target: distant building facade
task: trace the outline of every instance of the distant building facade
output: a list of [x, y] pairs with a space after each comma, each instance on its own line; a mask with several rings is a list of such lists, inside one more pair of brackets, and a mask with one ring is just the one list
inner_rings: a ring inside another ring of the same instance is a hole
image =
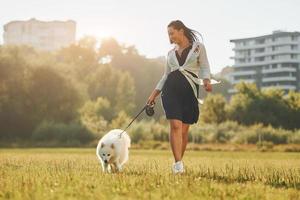
[[[257, 87], [261, 89], [272, 87], [276, 87], [284, 89], [287, 93], [290, 90], [300, 91], [300, 32], [292, 32], [274, 31], [272, 34], [248, 38], [230, 40], [230, 42], [234, 43], [234, 56], [231, 57], [234, 61], [232, 76], [232, 84], [234, 85], [242, 81], [256, 83]], [[233, 88], [228, 91], [233, 94], [236, 92]]]
[[3, 32], [4, 45], [27, 45], [32, 46], [37, 49], [40, 50], [50, 51], [59, 49], [59, 48], [68, 46], [73, 43], [75, 43], [76, 37], [76, 22], [72, 20], [64, 21], [40, 21], [33, 18], [27, 21], [12, 21], [4, 25], [4, 34]]

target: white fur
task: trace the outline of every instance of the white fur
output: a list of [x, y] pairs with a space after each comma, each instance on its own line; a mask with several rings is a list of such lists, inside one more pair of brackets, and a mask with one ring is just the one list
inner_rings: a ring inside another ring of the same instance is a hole
[[[128, 161], [129, 154], [129, 150], [128, 149], [130, 146], [131, 141], [129, 136], [128, 135], [125, 131], [122, 133], [121, 138], [119, 137], [120, 133], [124, 130], [118, 129], [113, 129], [106, 134], [99, 140], [96, 151], [96, 154], [101, 163], [103, 171], [106, 172], [111, 172], [112, 168], [114, 167], [116, 171], [120, 171], [122, 170], [122, 166]], [[110, 153], [113, 157], [107, 157]], [[105, 163], [104, 160], [108, 160], [108, 163]]]

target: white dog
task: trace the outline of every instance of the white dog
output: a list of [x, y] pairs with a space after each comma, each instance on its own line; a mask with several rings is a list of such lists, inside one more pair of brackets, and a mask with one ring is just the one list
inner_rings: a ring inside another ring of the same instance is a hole
[[[130, 138], [126, 132], [120, 129], [113, 129], [103, 136], [98, 143], [96, 151], [96, 154], [101, 163], [103, 171], [106, 172], [118, 171], [119, 173], [122, 169], [122, 165], [128, 160], [129, 153], [128, 149], [130, 146], [131, 141]], [[121, 139], [120, 137], [120, 133], [123, 132], [121, 135]]]

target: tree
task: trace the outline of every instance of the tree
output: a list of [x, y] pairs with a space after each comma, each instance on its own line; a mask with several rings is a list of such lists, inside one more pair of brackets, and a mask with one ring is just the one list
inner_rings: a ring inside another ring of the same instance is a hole
[[0, 138], [12, 139], [18, 137], [25, 138], [30, 137], [31, 131], [34, 127], [34, 123], [30, 119], [30, 111], [28, 108], [28, 104], [30, 104], [26, 98], [28, 95], [24, 83], [25, 83], [27, 70], [26, 69], [26, 63], [21, 50], [16, 47], [1, 47], [0, 56], [0, 131]]
[[276, 88], [271, 88], [264, 90], [259, 91], [254, 84], [241, 83], [236, 86], [238, 93], [233, 96], [227, 109], [229, 119], [237, 121], [243, 124], [249, 125], [257, 123], [261, 123], [264, 125], [271, 125], [274, 127], [281, 127], [290, 129], [297, 127], [295, 120], [299, 119], [296, 114], [295, 109], [297, 105], [294, 100], [298, 98], [291, 93], [290, 98], [285, 99], [283, 90]]
[[128, 115], [125, 111], [121, 110], [118, 114], [116, 118], [115, 117], [109, 125], [110, 129], [123, 129], [123, 131], [126, 127], [123, 126], [127, 126], [130, 122], [131, 121], [129, 116]]
[[105, 65], [101, 65], [95, 72], [95, 73], [90, 76], [89, 77], [87, 81], [88, 85], [88, 92], [90, 96], [91, 100], [95, 100], [99, 97], [104, 97], [108, 99], [112, 106], [116, 105], [117, 95], [117, 88], [119, 84], [119, 81], [122, 75], [120, 71], [111, 67], [110, 65], [106, 64]]
[[118, 85], [116, 93], [117, 93], [116, 100], [116, 104], [115, 109], [117, 112], [123, 110], [130, 115], [134, 114], [133, 113], [133, 109], [135, 108], [135, 104], [134, 102], [136, 93], [135, 92], [135, 87], [133, 78], [132, 78], [128, 72], [127, 72], [121, 76], [118, 82]]
[[98, 135], [102, 135], [105, 130], [107, 129], [108, 121], [111, 121], [114, 116], [113, 111], [113, 110], [110, 105], [110, 102], [105, 98], [100, 97], [95, 101], [87, 101], [80, 110], [81, 120], [84, 125], [93, 133]]
[[54, 121], [59, 122], [69, 122], [77, 118], [78, 116], [77, 110], [80, 104], [80, 100], [79, 96], [77, 92], [71, 84], [56, 72], [48, 66], [44, 66], [33, 69], [30, 76], [28, 86], [28, 96], [26, 100], [30, 102], [30, 107], [34, 112], [34, 117], [36, 121], [40, 121], [41, 119], [45, 119]]
[[290, 129], [299, 129], [300, 127], [299, 119], [300, 119], [300, 92], [290, 91], [287, 96], [285, 100], [287, 105], [288, 105], [290, 111], [289, 114], [290, 117], [289, 118], [287, 125]]
[[[229, 119], [232, 120], [237, 121], [240, 123], [246, 124], [248, 125], [260, 120], [257, 120], [257, 108], [253, 108], [253, 106], [258, 100], [261, 96], [260, 93], [255, 84], [251, 84], [242, 82], [235, 86], [235, 89], [237, 89], [237, 94], [233, 95], [230, 101], [229, 107], [225, 107], [228, 114]], [[252, 109], [249, 108], [252, 106]]]
[[96, 51], [96, 44], [97, 42], [95, 38], [91, 37], [83, 37], [85, 38], [80, 39], [78, 43], [77, 44], [73, 44], [58, 51], [56, 56], [59, 64], [64, 63], [62, 64], [67, 64], [68, 69], [67, 73], [72, 73], [77, 79], [78, 80], [83, 80], [91, 74], [94, 73], [99, 66], [99, 62], [100, 58]]
[[206, 98], [203, 105], [201, 107], [200, 116], [200, 120], [206, 123], [220, 123], [226, 120], [226, 113], [225, 111], [226, 99], [220, 94], [213, 95], [209, 94]]

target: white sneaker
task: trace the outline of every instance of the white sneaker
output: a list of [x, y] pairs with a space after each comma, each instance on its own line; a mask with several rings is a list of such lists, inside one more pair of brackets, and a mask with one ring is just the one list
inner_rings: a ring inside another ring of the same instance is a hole
[[180, 173], [184, 173], [184, 171], [183, 162], [181, 161], [177, 161], [177, 162], [173, 164], [173, 168], [172, 169], [174, 174]]

